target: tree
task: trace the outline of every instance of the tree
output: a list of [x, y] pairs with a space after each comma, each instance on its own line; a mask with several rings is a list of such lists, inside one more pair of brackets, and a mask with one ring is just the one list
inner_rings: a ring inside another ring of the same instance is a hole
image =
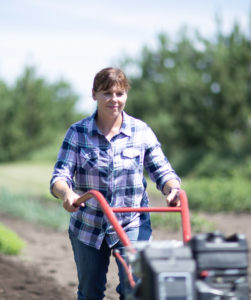
[[139, 59], [124, 58], [122, 65], [128, 72], [131, 67], [139, 71], [130, 77], [132, 87], [126, 109], [129, 113], [146, 121], [154, 129], [164, 148], [168, 153], [172, 153], [179, 149], [191, 149], [218, 150], [224, 148], [231, 148], [236, 137], [243, 137], [244, 141], [250, 129], [251, 103], [250, 91], [251, 75], [251, 43], [250, 36], [242, 33], [238, 24], [234, 24], [231, 32], [224, 35], [219, 28], [214, 40], [205, 39], [199, 33], [191, 39], [185, 30], [181, 35], [179, 41], [173, 42], [163, 33], [159, 35], [157, 49], [153, 50], [146, 46], [143, 48]]
[[37, 77], [34, 68], [30, 67], [25, 69], [23, 73], [12, 88], [8, 88], [4, 83], [0, 83], [0, 91], [2, 102], [0, 109], [1, 116], [0, 139], [0, 161], [6, 161], [19, 159], [25, 157], [34, 150], [50, 143], [58, 132], [66, 129], [76, 118], [75, 105], [78, 99], [67, 82], [61, 81], [52, 84], [48, 83], [45, 79]]

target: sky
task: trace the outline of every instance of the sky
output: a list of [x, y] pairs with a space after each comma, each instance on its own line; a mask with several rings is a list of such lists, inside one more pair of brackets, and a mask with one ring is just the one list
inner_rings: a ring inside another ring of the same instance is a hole
[[92, 82], [96, 73], [104, 67], [113, 66], [118, 66], [119, 61], [125, 57], [139, 58], [143, 45], [154, 47], [157, 41], [157, 35], [161, 32], [165, 32], [172, 39], [176, 38], [181, 28], [185, 26], [192, 31], [196, 29], [204, 36], [208, 38], [212, 37], [216, 29], [215, 16], [221, 17], [223, 30], [227, 32], [231, 29], [234, 22], [238, 21], [242, 29], [247, 30], [249, 26], [249, 13], [251, 9], [251, 0], [139, 0], [115, 1], [89, 0], [2, 0], [0, 7], [0, 79], [10, 85], [21, 75], [26, 66], [34, 66], [38, 75], [52, 83], [62, 79], [70, 83], [74, 91], [79, 95], [80, 101], [78, 107], [80, 111], [91, 113], [95, 108], [95, 104], [91, 97]]

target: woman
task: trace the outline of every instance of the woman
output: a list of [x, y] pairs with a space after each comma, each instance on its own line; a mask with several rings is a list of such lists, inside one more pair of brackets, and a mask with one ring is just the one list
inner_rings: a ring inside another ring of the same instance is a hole
[[[94, 78], [92, 94], [93, 100], [97, 102], [97, 109], [94, 114], [72, 125], [67, 132], [60, 150], [51, 181], [51, 190], [53, 195], [63, 200], [63, 206], [71, 215], [69, 230], [69, 234], [73, 249], [78, 275], [78, 300], [100, 300], [104, 298], [104, 294], [111, 250], [115, 248], [120, 250], [124, 249], [114, 230], [107, 220], [96, 200], [92, 198], [78, 209], [73, 205], [80, 195], [92, 189], [97, 190], [103, 194], [110, 206], [115, 207], [141, 207], [148, 206], [148, 196], [146, 190], [146, 181], [143, 175], [144, 167], [161, 192], [166, 195], [167, 205], [179, 205], [178, 194], [180, 187], [180, 180], [163, 153], [156, 137], [147, 124], [126, 114], [124, 110], [127, 99], [129, 88], [128, 80], [122, 70], [115, 68], [106, 68], [98, 72]], [[135, 213], [122, 213], [117, 215], [118, 220], [131, 241], [149, 240], [151, 236], [150, 218], [148, 213], [141, 214]], [[123, 268], [118, 261], [120, 283], [116, 290], [120, 295], [120, 299], [124, 299], [126, 287], [124, 281]]]

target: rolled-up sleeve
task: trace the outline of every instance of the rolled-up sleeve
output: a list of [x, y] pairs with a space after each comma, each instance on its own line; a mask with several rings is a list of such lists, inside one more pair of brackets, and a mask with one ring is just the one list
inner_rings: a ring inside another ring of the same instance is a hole
[[55, 197], [56, 197], [53, 193], [52, 189], [56, 181], [63, 180], [67, 183], [70, 188], [74, 188], [74, 178], [76, 167], [77, 156], [78, 150], [76, 133], [73, 127], [71, 127], [67, 132], [64, 139], [61, 147], [58, 154], [57, 160], [55, 164], [51, 180], [50, 181], [50, 188], [51, 194]]
[[164, 186], [166, 182], [172, 179], [177, 179], [175, 180], [181, 181], [179, 177], [174, 170], [171, 165], [167, 158], [163, 152], [160, 144], [152, 130], [148, 126], [146, 137], [147, 135], [147, 147], [145, 152], [144, 165], [151, 179], [156, 183], [156, 187], [162, 192]]

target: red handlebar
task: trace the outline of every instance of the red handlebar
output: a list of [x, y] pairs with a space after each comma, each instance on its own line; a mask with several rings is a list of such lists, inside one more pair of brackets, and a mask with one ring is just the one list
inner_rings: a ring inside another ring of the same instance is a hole
[[94, 190], [90, 190], [78, 198], [75, 204], [78, 206], [82, 203], [93, 197], [98, 201], [103, 211], [112, 225], [122, 243], [126, 247], [131, 245], [131, 243], [125, 232], [122, 227], [119, 223], [114, 213], [123, 212], [180, 212], [181, 214], [182, 223], [183, 239], [184, 243], [188, 242], [191, 238], [191, 229], [189, 213], [188, 202], [187, 197], [185, 191], [180, 190], [179, 194], [181, 205], [180, 207], [142, 207], [138, 208], [122, 207], [110, 207], [103, 195], [98, 191]]

